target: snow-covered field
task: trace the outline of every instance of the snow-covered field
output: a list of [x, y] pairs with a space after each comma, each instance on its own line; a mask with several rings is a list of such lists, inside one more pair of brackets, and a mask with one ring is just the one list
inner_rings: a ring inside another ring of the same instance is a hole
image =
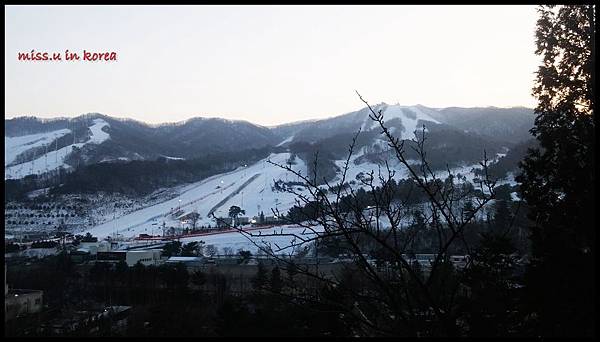
[[[258, 246], [264, 247], [270, 246], [274, 252], [288, 254], [292, 252], [294, 248], [284, 248], [290, 246], [300, 244], [301, 240], [297, 239], [293, 241], [295, 238], [292, 234], [308, 239], [314, 236], [314, 233], [302, 228], [295, 226], [288, 225], [279, 227], [249, 231], [253, 235], [251, 236], [238, 232], [234, 232], [179, 239], [183, 243], [188, 243], [192, 241], [203, 241], [207, 245], [213, 245], [221, 250], [225, 248], [230, 248], [236, 253], [239, 249], [248, 250], [255, 254], [259, 251]], [[315, 231], [322, 232], [322, 227], [314, 227]], [[272, 235], [277, 234], [277, 236], [264, 236], [269, 234]], [[284, 250], [278, 251], [281, 247]]]
[[101, 119], [95, 119], [93, 125], [89, 127], [91, 134], [90, 139], [85, 142], [72, 144], [40, 155], [34, 160], [24, 163], [8, 166], [6, 166], [15, 160], [16, 156], [32, 148], [51, 144], [56, 139], [71, 132], [68, 128], [51, 132], [17, 137], [5, 137], [5, 179], [19, 179], [31, 174], [38, 174], [58, 169], [59, 167], [70, 168], [64, 161], [68, 154], [72, 152], [75, 147], [80, 148], [87, 144], [99, 144], [110, 138], [108, 133], [102, 130], [103, 127], [108, 126], [107, 122]]
[[[142, 199], [134, 206], [113, 208], [109, 205], [101, 212], [93, 213], [88, 221], [95, 225], [85, 231], [101, 238], [117, 233], [126, 238], [134, 237], [140, 234], [159, 234], [163, 225], [167, 227], [181, 227], [174, 213], [178, 212], [177, 216], [194, 211], [198, 212], [201, 217], [196, 226], [215, 226], [215, 222], [210, 213], [218, 217], [227, 217], [229, 208], [234, 205], [241, 207], [245, 212], [244, 216], [252, 218], [264, 212], [265, 216], [272, 216], [272, 209], [285, 213], [296, 204], [296, 195], [275, 189], [274, 185], [275, 181], [292, 182], [302, 182], [298, 177], [282, 168], [272, 164], [268, 161], [285, 166], [292, 155], [289, 153], [275, 153], [254, 164], [239, 168], [230, 172], [216, 175], [195, 183], [170, 189], [167, 193]], [[57, 159], [57, 163], [50, 163], [49, 168], [56, 168], [64, 164], [64, 158], [74, 146], [80, 147], [88, 143], [98, 144], [110, 138], [108, 134], [101, 129], [108, 124], [103, 120], [97, 118], [91, 128], [91, 138], [87, 141], [62, 148], [54, 154], [48, 153], [48, 162]], [[379, 183], [377, 176], [379, 165], [371, 162], [356, 163], [357, 159], [367, 151], [361, 150], [352, 156], [346, 180], [354, 189], [362, 185], [357, 179], [360, 173], [366, 174], [375, 170], [375, 184]], [[465, 175], [462, 181], [473, 181], [475, 175], [470, 171], [479, 165], [474, 164], [451, 169], [452, 173]], [[408, 170], [398, 163], [390, 163], [396, 180], [408, 178]], [[301, 158], [295, 158], [291, 168], [303, 175], [307, 175], [307, 166]], [[40, 170], [45, 163], [43, 157], [19, 166], [29, 170], [32, 164], [35, 170]], [[23, 176], [26, 171], [19, 173], [18, 165], [5, 168], [7, 178]], [[20, 146], [32, 138], [19, 137], [9, 141], [10, 146]], [[35, 137], [39, 141], [48, 140], [58, 134], [57, 131], [44, 136]], [[295, 185], [294, 190], [309, 196], [308, 192], [303, 186]], [[430, 117], [422, 112], [415, 120]], [[442, 171], [436, 175], [443, 179], [448, 175]], [[406, 115], [390, 111], [389, 106], [387, 115]], [[336, 161], [337, 166], [343, 169], [344, 161]], [[502, 182], [513, 184], [515, 179], [511, 178]], [[341, 181], [339, 174], [331, 185]], [[382, 166], [381, 170], [385, 178], [386, 171]], [[220, 236], [211, 239], [225, 239]], [[61, 131], [60, 135], [69, 133]]]
[[[268, 158], [246, 167], [241, 167], [231, 172], [213, 176], [182, 188], [179, 195], [169, 200], [131, 213], [91, 228], [89, 232], [96, 236], [102, 237], [117, 233], [121, 234], [126, 237], [136, 236], [142, 233], [150, 233], [153, 227], [158, 230], [164, 221], [166, 226], [176, 226], [180, 225], [171, 216], [173, 212], [179, 209], [184, 212], [197, 211], [201, 216], [197, 226], [215, 225], [213, 219], [207, 214], [214, 209], [214, 215], [218, 217], [227, 217], [229, 208], [233, 205], [239, 206], [246, 211], [245, 216], [251, 217], [259, 215], [262, 210], [266, 216], [272, 215], [271, 208], [278, 208], [284, 213], [295, 204], [295, 195], [285, 192], [279, 192], [271, 188], [275, 180], [291, 181], [298, 181], [298, 178], [281, 168], [268, 163], [268, 159], [284, 166], [291, 155], [287, 153], [271, 154]], [[306, 166], [300, 158], [296, 158], [295, 163], [291, 168], [306, 175]], [[223, 204], [216, 208], [214, 206], [224, 200]]]
[[[201, 216], [196, 226], [216, 226], [211, 213], [218, 217], [227, 217], [229, 208], [235, 205], [245, 210], [244, 216], [251, 218], [257, 216], [263, 211], [266, 217], [272, 215], [272, 209], [285, 214], [296, 202], [296, 194], [276, 190], [274, 186], [275, 181], [292, 182], [302, 182], [297, 176], [276, 165], [272, 165], [269, 161], [281, 165], [286, 165], [291, 156], [291, 153], [273, 153], [268, 157], [254, 164], [242, 167], [230, 172], [213, 176], [201, 181], [177, 188], [173, 195], [159, 202], [120, 216], [112, 215], [95, 221], [100, 223], [88, 229], [90, 233], [101, 238], [111, 235], [118, 234], [125, 238], [138, 236], [140, 234], [161, 234], [161, 227], [181, 227], [177, 217], [195, 211]], [[405, 128], [402, 137], [407, 139], [417, 127], [419, 120], [438, 122], [418, 107], [387, 106], [384, 113], [385, 120], [400, 118]], [[374, 169], [376, 185], [380, 183], [377, 176], [379, 165], [371, 162], [357, 163], [357, 159], [367, 151], [362, 149], [352, 156], [346, 180], [354, 189], [362, 185], [357, 179], [360, 173], [367, 174]], [[469, 181], [473, 182], [475, 176], [471, 170], [480, 166], [475, 164], [452, 168], [451, 173], [463, 175], [457, 182]], [[395, 171], [395, 180], [408, 178], [409, 174], [407, 169], [399, 163], [390, 163], [391, 168]], [[101, 131], [102, 121], [92, 126], [93, 142], [108, 138], [107, 134]], [[295, 158], [292, 169], [304, 175], [307, 175], [307, 166], [301, 158]], [[294, 191], [310, 196], [307, 189], [295, 184]], [[435, 174], [442, 179], [447, 177], [446, 171], [440, 171]], [[345, 161], [337, 161], [336, 165], [342, 169]], [[331, 184], [335, 184], [341, 181], [339, 174]], [[381, 168], [384, 178], [386, 170]], [[510, 179], [505, 182], [511, 183], [515, 181]]]
[[5, 253], [5, 258], [8, 257], [13, 257], [17, 256], [31, 258], [43, 258], [47, 256], [54, 255], [58, 254], [58, 249], [56, 248], [29, 248], [18, 252], [10, 253]]
[[[241, 167], [231, 172], [213, 176], [201, 181], [180, 188], [177, 194], [167, 200], [115, 218], [107, 217], [104, 222], [89, 229], [90, 234], [100, 237], [118, 234], [124, 237], [134, 237], [140, 234], [160, 234], [163, 223], [167, 227], [180, 227], [179, 221], [173, 216], [173, 212], [188, 213], [196, 210], [201, 217], [196, 226], [215, 226], [215, 222], [209, 214], [213, 209], [216, 217], [227, 217], [229, 208], [234, 205], [241, 207], [245, 212], [244, 216], [250, 217], [259, 216], [261, 211], [267, 216], [272, 215], [271, 209], [278, 209], [281, 213], [285, 213], [296, 204], [296, 197], [293, 193], [277, 191], [273, 186], [275, 181], [298, 182], [299, 178], [291, 173], [269, 162], [285, 165], [290, 157], [289, 153], [272, 154], [267, 158], [246, 167]], [[377, 172], [378, 165], [368, 162], [356, 165], [353, 160], [359, 156], [353, 156], [346, 181], [354, 181], [359, 173]], [[455, 174], [460, 173], [465, 176], [466, 180], [472, 181], [474, 177], [471, 170], [475, 165], [467, 165], [450, 170]], [[302, 159], [296, 157], [292, 169], [306, 176], [307, 168]], [[394, 168], [396, 172], [394, 179], [408, 178], [408, 174], [405, 168], [397, 164]], [[294, 186], [297, 192], [308, 195], [307, 190], [301, 186]], [[360, 182], [356, 181], [351, 187], [360, 187]], [[448, 176], [441, 171], [439, 175], [442, 179]], [[343, 161], [337, 161], [338, 166], [343, 167]], [[338, 175], [333, 184], [341, 180]]]
[[[386, 180], [388, 177], [388, 171], [385, 165], [380, 165], [368, 162], [355, 163], [362, 155], [353, 155], [350, 159], [349, 169], [347, 170], [345, 182], [349, 182], [353, 180], [359, 183], [358, 179], [359, 175], [366, 176], [372, 171], [374, 172], [373, 177], [373, 181], [374, 185], [381, 185], [379, 174]], [[467, 181], [473, 183], [476, 176], [472, 169], [481, 169], [480, 164], [468, 164], [451, 168], [450, 171], [454, 176], [464, 176], [460, 179], [456, 178], [457, 182]], [[388, 164], [395, 180], [410, 178], [410, 172], [405, 166], [394, 160], [390, 160]], [[448, 177], [447, 170], [437, 170], [434, 173], [437, 178], [444, 179]], [[409, 164], [411, 164], [415, 172], [419, 175], [421, 174], [417, 161], [408, 160]], [[338, 167], [343, 170], [346, 160], [339, 160], [335, 162]], [[334, 182], [341, 182], [341, 172], [334, 180]]]

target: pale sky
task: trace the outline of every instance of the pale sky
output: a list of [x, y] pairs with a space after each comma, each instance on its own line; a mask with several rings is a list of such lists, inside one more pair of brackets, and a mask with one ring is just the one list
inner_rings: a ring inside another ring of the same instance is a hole
[[[540, 58], [534, 54], [535, 6], [228, 6], [5, 6], [5, 118], [32, 114], [39, 117], [74, 116], [94, 112], [120, 117], [127, 117], [151, 123], [180, 121], [196, 116], [246, 120], [257, 124], [266, 125], [328, 117], [358, 110], [364, 106], [353, 91], [357, 90], [372, 103], [383, 102], [406, 105], [420, 104], [431, 107], [520, 106], [535, 107], [531, 89]], [[40, 52], [88, 51], [117, 53], [117, 62], [18, 61], [18, 52]]]

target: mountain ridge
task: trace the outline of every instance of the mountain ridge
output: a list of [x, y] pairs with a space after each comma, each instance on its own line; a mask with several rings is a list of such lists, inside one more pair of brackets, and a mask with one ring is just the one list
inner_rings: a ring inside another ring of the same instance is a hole
[[[67, 170], [73, 170], [79, 166], [111, 162], [120, 163], [138, 160], [153, 161], [161, 158], [191, 160], [211, 155], [223, 155], [248, 150], [266, 148], [280, 151], [289, 150], [307, 159], [319, 149], [323, 152], [322, 156], [330, 161], [323, 162], [332, 170], [324, 173], [333, 175], [333, 161], [347, 152], [348, 145], [357, 131], [361, 129], [360, 146], [383, 146], [380, 129], [369, 118], [370, 111], [366, 106], [355, 111], [317, 120], [306, 120], [273, 126], [261, 126], [245, 120], [232, 120], [215, 117], [195, 117], [180, 121], [157, 124], [151, 124], [131, 118], [118, 118], [99, 113], [86, 113], [74, 118], [38, 118], [34, 116], [27, 116], [5, 120], [5, 145], [15, 145], [16, 140], [28, 138], [26, 134], [40, 134], [20, 142], [18, 154], [5, 159], [5, 180], [10, 165], [12, 174], [9, 178], [21, 178], [31, 173], [39, 175], [53, 170], [48, 170], [48, 153], [55, 151], [53, 171], [61, 167]], [[456, 164], [478, 160], [485, 149], [489, 153], [500, 153], [532, 137], [529, 131], [534, 121], [534, 111], [528, 108], [464, 107], [431, 108], [421, 105], [410, 106], [392, 105], [383, 102], [372, 106], [375, 111], [381, 111], [386, 125], [394, 135], [403, 140], [410, 140], [425, 125], [430, 143], [428, 147], [436, 165]], [[94, 136], [91, 129], [97, 119], [106, 123], [95, 134], [106, 134], [107, 138], [97, 143], [89, 143]], [[376, 148], [377, 152], [362, 159], [380, 160], [385, 157], [380, 148]]]
[[[166, 121], [158, 123], [154, 123], [146, 122], [142, 120], [129, 117], [114, 116], [98, 112], [88, 112], [73, 117], [63, 116], [50, 117], [50, 118], [33, 115], [20, 115], [7, 118], [5, 116], [5, 122], [12, 120], [32, 118], [41, 121], [52, 122], [50, 121], [69, 120], [76, 119], [83, 116], [90, 115], [97, 115], [106, 116], [115, 120], [130, 120], [142, 123], [148, 126], [155, 127], [166, 125], [184, 123], [190, 120], [197, 119], [219, 119], [232, 122], [247, 122], [270, 129], [297, 124], [302, 124], [325, 120], [332, 119], [349, 113], [337, 114], [321, 118], [308, 119], [293, 121], [277, 124], [258, 124], [248, 120], [238, 119], [228, 119], [217, 116], [192, 116], [192, 117], [177, 121]], [[462, 106], [436, 107], [431, 107], [420, 104], [413, 105], [399, 105], [403, 107], [422, 107], [434, 110], [451, 109], [457, 108], [462, 109], [476, 110], [491, 109], [509, 110], [512, 109], [522, 109], [534, 112], [532, 111], [535, 109], [525, 106], [510, 106], [506, 107], [490, 106], [460, 107]], [[378, 104], [389, 104], [385, 102], [382, 102]]]

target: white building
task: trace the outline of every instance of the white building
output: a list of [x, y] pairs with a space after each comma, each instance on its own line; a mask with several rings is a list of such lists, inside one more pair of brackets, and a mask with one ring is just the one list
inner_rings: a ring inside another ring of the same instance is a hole
[[165, 262], [168, 264], [172, 264], [181, 263], [185, 265], [186, 267], [190, 268], [199, 267], [203, 265], [203, 257], [195, 256], [197, 257], [193, 257], [173, 256], [175, 257], [171, 257]]
[[107, 252], [111, 250], [112, 248], [111, 243], [107, 241], [99, 241], [95, 242], [81, 242], [79, 246], [78, 250], [84, 252], [89, 252], [91, 256], [92, 255], [96, 255], [98, 251], [99, 252]]
[[130, 267], [135, 265], [138, 262], [146, 266], [155, 265], [161, 263], [161, 254], [162, 250], [158, 249], [152, 249], [148, 250], [140, 250], [126, 251], [126, 260], [125, 260]]
[[125, 261], [129, 267], [133, 266], [139, 262], [144, 266], [157, 265], [161, 263], [161, 249], [150, 249], [146, 250], [116, 250], [104, 252], [97, 252], [97, 262], [102, 262], [117, 263], [121, 261]]

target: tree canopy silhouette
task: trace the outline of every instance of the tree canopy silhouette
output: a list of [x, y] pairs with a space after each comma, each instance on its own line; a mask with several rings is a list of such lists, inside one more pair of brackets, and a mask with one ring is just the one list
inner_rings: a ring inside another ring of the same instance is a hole
[[540, 148], [531, 149], [521, 165], [523, 173], [518, 179], [525, 199], [530, 209], [532, 253], [532, 262], [528, 274], [528, 287], [530, 291], [534, 312], [539, 319], [539, 334], [550, 336], [571, 336], [575, 335], [594, 336], [594, 313], [593, 300], [595, 289], [594, 270], [595, 248], [595, 194], [594, 139], [595, 37], [594, 6], [573, 5], [569, 6], [543, 6], [538, 9], [540, 15], [536, 32], [537, 54], [544, 58], [539, 68], [533, 94], [537, 99], [535, 127], [531, 131], [540, 143]]

